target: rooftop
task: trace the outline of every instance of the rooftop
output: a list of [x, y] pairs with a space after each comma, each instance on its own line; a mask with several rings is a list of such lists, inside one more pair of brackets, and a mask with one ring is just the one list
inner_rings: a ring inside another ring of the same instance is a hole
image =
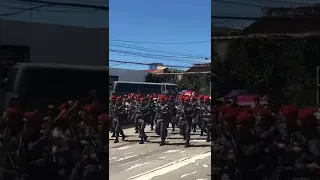
[[206, 72], [211, 71], [211, 63], [204, 63], [200, 64], [194, 64], [191, 68], [186, 71], [188, 72]]
[[243, 30], [244, 34], [248, 34], [267, 33], [300, 33], [311, 32], [320, 31], [320, 21], [316, 21], [313, 19], [269, 19], [263, 18], [257, 21], [256, 21], [249, 26]]

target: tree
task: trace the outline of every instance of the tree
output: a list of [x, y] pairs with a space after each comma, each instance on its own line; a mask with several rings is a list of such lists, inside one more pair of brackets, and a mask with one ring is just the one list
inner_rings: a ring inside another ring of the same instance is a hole
[[154, 76], [152, 73], [147, 73], [145, 77], [145, 82], [161, 83], [163, 82], [163, 79], [162, 78], [158, 76]]
[[319, 41], [311, 40], [281, 40], [260, 39], [246, 40], [245, 44], [248, 55], [248, 59], [243, 63], [236, 67], [228, 67], [229, 75], [231, 74], [233, 78], [230, 78], [240, 84], [242, 83], [245, 88], [254, 92], [266, 94], [269, 94], [279, 100], [279, 99], [283, 100], [287, 103], [311, 104], [315, 104], [316, 78], [316, 67], [320, 65], [319, 57], [320, 45]]

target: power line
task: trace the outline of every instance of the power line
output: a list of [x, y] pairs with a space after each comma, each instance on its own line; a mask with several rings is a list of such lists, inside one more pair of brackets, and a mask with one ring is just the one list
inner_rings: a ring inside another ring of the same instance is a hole
[[[148, 65], [146, 66], [153, 65], [153, 63], [149, 63], [135, 62], [129, 61], [117, 60], [111, 59], [108, 61], [113, 62], [127, 64], [143, 65]], [[190, 67], [185, 66], [181, 66], [169, 65], [164, 65], [168, 67], [179, 68], [189, 68], [187, 69], [192, 68], [189, 66]], [[193, 68], [204, 68], [201, 66], [195, 66], [195, 67], [191, 67]]]
[[114, 39], [109, 41], [122, 42], [136, 43], [139, 44], [194, 44], [207, 43], [211, 41], [199, 41], [183, 42], [140, 42], [136, 41], [120, 40], [116, 40]]
[[22, 10], [16, 12], [8, 13], [0, 14], [0, 16], [8, 16], [17, 15], [23, 13], [27, 11], [29, 11], [40, 8], [45, 7], [52, 6], [52, 4], [48, 3], [49, 4], [45, 4], [36, 6]]
[[[35, 8], [37, 9], [32, 9], [32, 11], [47, 12], [64, 13], [82, 13], [95, 12], [97, 11], [79, 10], [62, 10], [46, 9], [38, 9], [39, 7]], [[22, 11], [21, 14], [22, 12], [31, 11], [28, 8], [18, 7], [11, 6], [5, 5], [0, 5], [0, 7], [1, 7], [12, 10], [18, 10]], [[17, 13], [15, 12], [14, 12], [15, 14]]]
[[129, 45], [125, 44], [111, 43], [109, 45], [111, 46], [124, 48], [127, 49], [143, 51], [148, 52], [152, 52], [161, 54], [170, 55], [172, 56], [173, 55], [178, 58], [183, 58], [196, 59], [196, 58], [200, 59], [204, 59], [209, 58], [209, 57], [185, 54], [177, 52], [158, 50], [160, 49], [148, 48], [142, 47]]
[[260, 33], [247, 35], [231, 36], [214, 36], [210, 39], [217, 41], [218, 40], [226, 40], [245, 39], [250, 39], [263, 38], [282, 39], [302, 39], [314, 37], [320, 37], [320, 33], [318, 32], [311, 32], [307, 33], [274, 33], [266, 34], [268, 33], [262, 34], [263, 33], [259, 34]]
[[253, 21], [260, 20], [290, 20], [294, 19], [299, 20], [320, 20], [320, 16], [306, 16], [288, 17], [277, 16], [269, 17], [250, 17], [232, 16], [228, 16], [212, 15], [211, 18], [214, 19], [224, 19], [241, 20], [249, 20]]
[[213, 2], [222, 3], [235, 5], [239, 5], [252, 7], [256, 7], [261, 8], [265, 7], [265, 6], [253, 4], [246, 3], [240, 2], [229, 1], [223, 0], [212, 0]]
[[[166, 61], [164, 60], [168, 61], [183, 62], [185, 62], [189, 59], [183, 59], [172, 56], [159, 55], [151, 54], [141, 53], [137, 52], [127, 51], [115, 49], [109, 49], [109, 52], [119, 53], [121, 54], [130, 55], [138, 57], [143, 57], [153, 59], [161, 60]], [[189, 61], [190, 63], [190, 58]]]
[[[251, 7], [266, 8], [266, 6], [255, 4], [251, 4], [242, 2], [238, 2], [225, 0], [212, 0], [213, 2], [229, 4], [235, 5], [239, 5]], [[300, 5], [314, 5], [311, 3], [295, 2], [288, 1], [274, 0], [263, 0], [264, 2], [275, 3], [281, 4]]]
[[139, 50], [152, 52], [161, 53], [172, 55], [184, 56], [192, 58], [196, 58], [203, 59], [210, 58], [207, 56], [191, 54], [184, 53], [175, 51], [171, 49], [159, 48], [154, 48], [154, 46], [142, 45], [134, 45], [122, 43], [108, 43], [112, 46], [121, 47], [130, 49], [134, 49]]
[[292, 1], [278, 0], [261, 0], [265, 2], [275, 3], [288, 4], [293, 5], [291, 4], [300, 5], [312, 5], [315, 3], [301, 2]]
[[81, 8], [85, 8], [96, 9], [100, 10], [109, 11], [109, 6], [101, 6], [86, 4], [75, 3], [59, 2], [55, 2], [39, 0], [18, 0], [16, 1], [25, 2], [34, 3], [47, 4], [63, 6], [76, 7]]

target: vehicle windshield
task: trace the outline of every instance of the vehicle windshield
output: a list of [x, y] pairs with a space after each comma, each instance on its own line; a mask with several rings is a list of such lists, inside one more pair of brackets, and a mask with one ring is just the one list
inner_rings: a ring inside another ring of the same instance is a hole
[[18, 68], [14, 68], [9, 72], [8, 77], [5, 81], [5, 91], [8, 92], [12, 92], [13, 90], [16, 79], [17, 71], [18, 73]]
[[109, 90], [112, 91], [113, 91], [115, 84], [114, 82], [110, 85]]

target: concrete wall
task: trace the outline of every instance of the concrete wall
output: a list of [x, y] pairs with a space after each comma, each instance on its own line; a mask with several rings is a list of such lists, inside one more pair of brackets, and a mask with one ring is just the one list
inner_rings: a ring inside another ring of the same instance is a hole
[[147, 71], [141, 70], [134, 70], [126, 69], [110, 68], [109, 74], [113, 76], [119, 76], [119, 81], [124, 81], [139, 82], [143, 82], [145, 81], [145, 77], [147, 73]]
[[12, 21], [0, 20], [0, 45], [10, 45], [29, 46], [30, 50], [30, 61], [32, 62], [73, 64], [86, 65], [107, 65], [109, 57], [109, 28], [87, 28], [67, 26], [47, 24], [37, 23], [33, 23], [18, 21]]

